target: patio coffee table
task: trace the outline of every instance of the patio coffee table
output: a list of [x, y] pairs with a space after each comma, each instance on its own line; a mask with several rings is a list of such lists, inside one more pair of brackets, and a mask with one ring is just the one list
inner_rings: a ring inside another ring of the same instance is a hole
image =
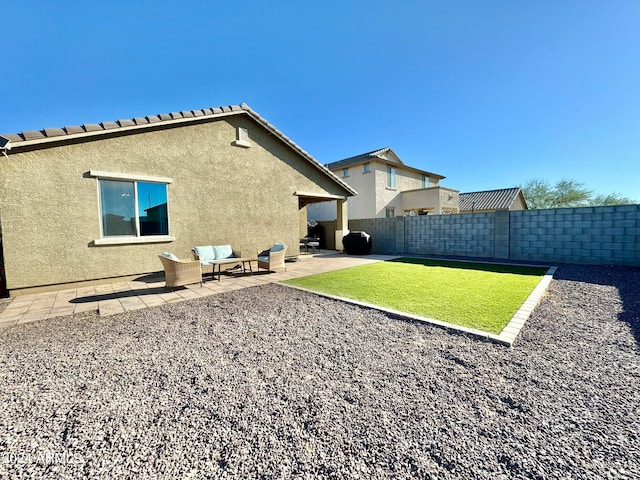
[[229, 258], [217, 260], [213, 260], [207, 263], [213, 266], [212, 278], [215, 279], [216, 265], [218, 266], [218, 282], [221, 278], [221, 266], [224, 265], [237, 264], [241, 264], [243, 273], [246, 273], [246, 268], [248, 263], [249, 270], [252, 275], [252, 267], [251, 262], [255, 258], [245, 257], [233, 257]]

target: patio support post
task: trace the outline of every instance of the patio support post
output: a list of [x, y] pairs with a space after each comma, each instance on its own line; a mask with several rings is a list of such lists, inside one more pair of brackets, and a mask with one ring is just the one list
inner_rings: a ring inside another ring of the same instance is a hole
[[335, 238], [335, 248], [339, 251], [343, 251], [343, 246], [342, 241], [343, 237], [349, 233], [348, 226], [348, 216], [347, 201], [346, 199], [342, 200], [338, 199], [336, 202], [337, 214]]

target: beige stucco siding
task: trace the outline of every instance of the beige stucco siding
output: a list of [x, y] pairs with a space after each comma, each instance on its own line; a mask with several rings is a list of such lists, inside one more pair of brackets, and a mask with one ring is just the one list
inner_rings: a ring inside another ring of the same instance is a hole
[[408, 210], [418, 210], [425, 209], [436, 214], [440, 214], [445, 212], [449, 209], [454, 209], [458, 214], [459, 200], [459, 191], [437, 186], [437, 187], [424, 188], [408, 191], [404, 191], [401, 198], [402, 202], [402, 213]]
[[[423, 180], [422, 175], [404, 169], [400, 166], [396, 166], [396, 188], [391, 188], [387, 187], [387, 164], [376, 162], [375, 166], [376, 178], [375, 184], [377, 193], [375, 205], [375, 211], [371, 217], [386, 217], [386, 208], [395, 208], [395, 216], [403, 216], [403, 211], [402, 192], [409, 190], [419, 189], [423, 187]], [[353, 215], [350, 215], [350, 218], [364, 218]]]
[[521, 195], [517, 195], [510, 207], [509, 209], [512, 210], [522, 210], [526, 209], [525, 204], [522, 199]]
[[[349, 199], [349, 218], [353, 219], [372, 218], [385, 218], [387, 208], [393, 208], [396, 216], [402, 216], [407, 208], [432, 208], [434, 212], [441, 213], [441, 206], [454, 205], [457, 209], [457, 191], [455, 191], [456, 200], [450, 200], [451, 193], [442, 193], [439, 189], [439, 178], [428, 176], [428, 191], [423, 188], [424, 184], [423, 175], [396, 164], [396, 188], [387, 188], [387, 165], [392, 165], [382, 161], [371, 161], [366, 162], [371, 170], [367, 173], [363, 173], [363, 164], [350, 165], [348, 169], [348, 176], [343, 176], [343, 167], [333, 171], [358, 192], [356, 196]], [[335, 220], [335, 202], [325, 202], [309, 206], [309, 218], [319, 221]], [[412, 191], [406, 199], [407, 191]], [[412, 193], [418, 189], [421, 193]]]
[[[230, 244], [243, 254], [249, 255], [282, 240], [289, 246], [288, 254], [297, 254], [301, 220], [296, 191], [345, 196], [343, 188], [247, 116], [234, 116], [203, 123], [111, 137], [103, 135], [94, 140], [55, 146], [21, 153], [17, 147], [7, 158], [0, 157], [1, 175], [0, 207], [7, 287], [13, 289], [138, 274], [161, 270], [156, 254], [169, 250], [182, 258], [191, 258], [190, 250], [194, 245]], [[168, 187], [171, 242], [163, 243], [105, 246], [93, 246], [93, 240], [100, 238], [100, 224], [97, 179], [86, 175], [90, 170], [164, 177], [174, 180]], [[238, 125], [249, 129], [250, 148], [232, 146]]]
[[[370, 172], [363, 172], [363, 164], [353, 165], [349, 166], [349, 176], [343, 176], [343, 169], [338, 169], [333, 172], [355, 190], [358, 194], [349, 198], [348, 203], [349, 218], [371, 218], [376, 216], [376, 180], [375, 163], [370, 163]], [[308, 212], [309, 219], [317, 221], [327, 221], [336, 219], [336, 201], [324, 202], [308, 205]]]
[[372, 216], [375, 199], [374, 183], [375, 179], [374, 164], [370, 164], [370, 171], [366, 173], [363, 172], [363, 164], [358, 165], [349, 166], [349, 176], [341, 179], [350, 185], [359, 194], [350, 198], [348, 202], [349, 218], [368, 218]]

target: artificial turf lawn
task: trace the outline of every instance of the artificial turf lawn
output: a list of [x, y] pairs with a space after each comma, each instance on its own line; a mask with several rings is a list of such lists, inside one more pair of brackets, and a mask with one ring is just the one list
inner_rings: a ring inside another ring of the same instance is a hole
[[546, 272], [545, 268], [432, 260], [424, 259], [401, 258], [390, 261], [379, 262], [288, 280], [283, 283], [413, 314], [492, 333], [499, 334], [535, 287]]

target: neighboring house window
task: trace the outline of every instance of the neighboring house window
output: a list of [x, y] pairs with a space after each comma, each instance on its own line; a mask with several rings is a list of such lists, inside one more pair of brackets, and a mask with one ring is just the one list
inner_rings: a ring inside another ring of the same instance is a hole
[[370, 171], [370, 165], [371, 164], [367, 163], [363, 165], [363, 173], [369, 173]]
[[390, 218], [395, 217], [395, 209], [393, 208], [386, 208], [385, 210], [386, 218]]
[[387, 187], [390, 188], [396, 188], [396, 169], [395, 167], [387, 166]]
[[342, 177], [348, 177], [349, 175], [349, 170], [348, 168], [344, 168], [342, 173]]
[[91, 176], [98, 177], [98, 182], [101, 234], [101, 239], [93, 241], [97, 244], [132, 243], [173, 240], [169, 235], [168, 192], [167, 184], [171, 183], [171, 179], [156, 177], [147, 177], [129, 178], [122, 174], [111, 174], [103, 172], [90, 172]]
[[424, 188], [428, 188], [429, 186], [429, 177], [427, 176], [422, 176], [423, 189]]

